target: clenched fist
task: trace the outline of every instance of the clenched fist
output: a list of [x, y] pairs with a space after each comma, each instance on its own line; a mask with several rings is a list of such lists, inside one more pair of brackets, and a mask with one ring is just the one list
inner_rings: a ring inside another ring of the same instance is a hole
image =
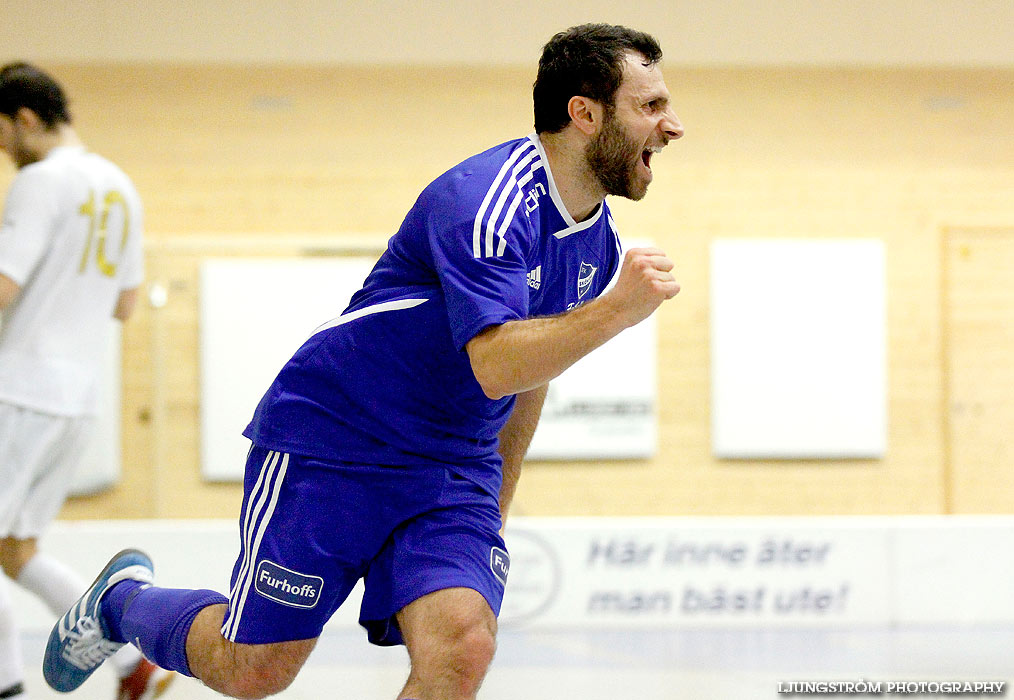
[[603, 297], [625, 320], [627, 326], [633, 326], [648, 317], [662, 302], [672, 298], [681, 290], [672, 273], [674, 266], [673, 262], [666, 257], [664, 252], [657, 248], [634, 248], [627, 251], [615, 286]]

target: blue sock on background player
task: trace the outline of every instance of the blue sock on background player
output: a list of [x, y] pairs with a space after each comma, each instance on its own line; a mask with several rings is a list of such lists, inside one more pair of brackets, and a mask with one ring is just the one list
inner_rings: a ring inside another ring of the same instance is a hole
[[186, 655], [186, 640], [191, 626], [198, 613], [207, 606], [228, 602], [227, 598], [215, 591], [205, 590], [156, 588], [134, 581], [124, 581], [110, 589], [103, 598], [101, 605], [102, 614], [109, 627], [109, 638], [114, 641], [134, 643], [149, 660], [161, 667], [192, 677]]

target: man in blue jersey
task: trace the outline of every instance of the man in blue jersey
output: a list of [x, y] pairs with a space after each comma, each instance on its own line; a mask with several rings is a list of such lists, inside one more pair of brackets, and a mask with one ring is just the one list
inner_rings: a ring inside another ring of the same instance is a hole
[[510, 563], [500, 532], [550, 381], [590, 351], [644, 318], [679, 291], [669, 259], [658, 249], [632, 249], [622, 257], [605, 197], [611, 194], [640, 200], [652, 179], [652, 155], [683, 133], [658, 67], [661, 51], [653, 37], [622, 27], [588, 24], [557, 34], [544, 48], [534, 92], [536, 134], [499, 145], [452, 168], [424, 190], [344, 314], [317, 329], [280, 372], [262, 399], [245, 433], [251, 440], [240, 521], [242, 545], [228, 599], [216, 592], [151, 587], [151, 561], [135, 549], [114, 556], [85, 597], [58, 623], [50, 638], [44, 671], [53, 688], [76, 689], [110, 651], [129, 640], [160, 666], [197, 677], [210, 687], [233, 697], [260, 698], [287, 688], [310, 653], [323, 626], [361, 578], [366, 586], [359, 619], [375, 645], [406, 644], [412, 669], [399, 698], [474, 698], [493, 656], [499, 609]]

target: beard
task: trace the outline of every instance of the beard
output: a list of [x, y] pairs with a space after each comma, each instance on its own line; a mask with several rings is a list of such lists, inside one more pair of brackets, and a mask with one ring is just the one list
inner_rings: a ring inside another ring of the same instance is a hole
[[40, 159], [36, 153], [22, 149], [11, 151], [11, 157], [15, 164], [16, 168], [20, 169], [28, 165], [38, 162]]
[[8, 154], [18, 169], [37, 162], [42, 159], [38, 153], [28, 148], [26, 145], [19, 128], [15, 125], [12, 141], [8, 148]]
[[647, 189], [647, 183], [640, 182], [637, 177], [637, 167], [640, 162], [643, 145], [629, 138], [619, 121], [614, 116], [614, 108], [609, 108], [605, 113], [603, 128], [593, 141], [588, 144], [585, 150], [585, 157], [587, 164], [607, 195], [613, 195], [635, 200], [643, 198]]

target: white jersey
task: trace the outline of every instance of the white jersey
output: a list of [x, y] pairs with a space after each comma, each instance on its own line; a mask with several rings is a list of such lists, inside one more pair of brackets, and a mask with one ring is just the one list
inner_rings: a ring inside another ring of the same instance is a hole
[[139, 286], [143, 278], [141, 201], [130, 179], [113, 163], [80, 147], [59, 147], [51, 150], [44, 160], [20, 168], [9, 190], [0, 227], [0, 272], [22, 286], [20, 294], [4, 312], [0, 329], [0, 400], [57, 415], [95, 414], [98, 377], [107, 349], [110, 320], [120, 292]]

